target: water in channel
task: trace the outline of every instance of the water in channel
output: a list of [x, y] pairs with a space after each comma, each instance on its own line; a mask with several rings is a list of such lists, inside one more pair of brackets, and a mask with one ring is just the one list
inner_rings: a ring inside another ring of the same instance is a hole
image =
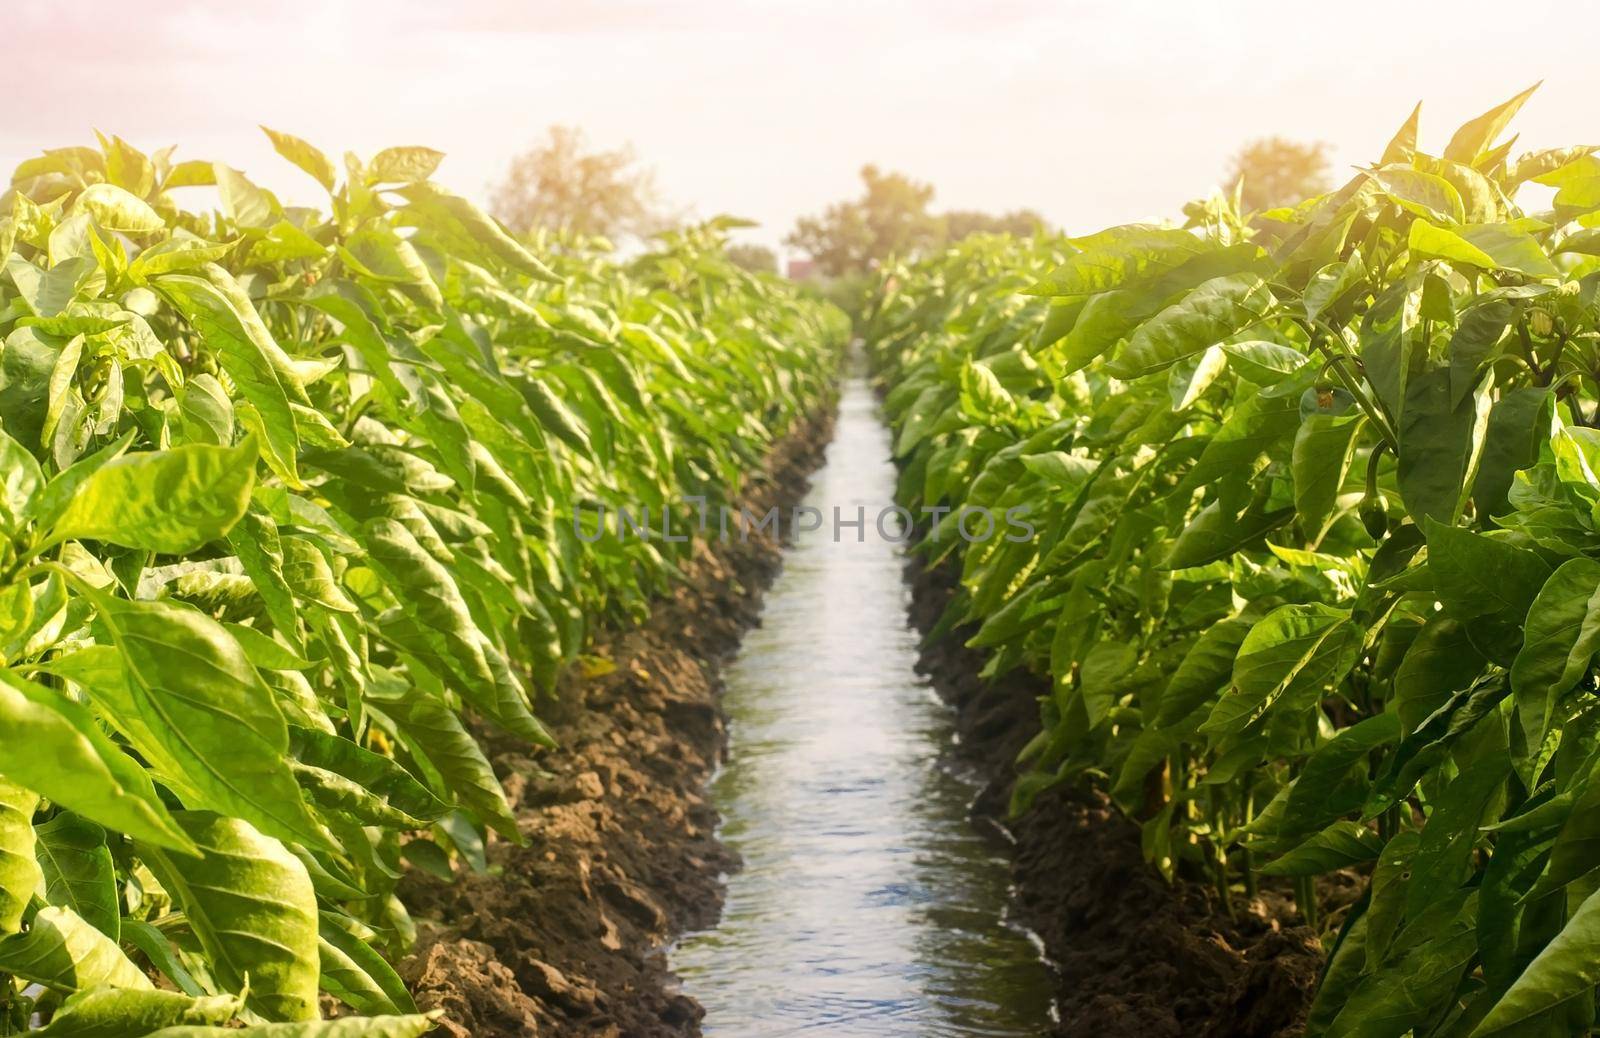
[[[1009, 893], [1007, 867], [993, 835], [980, 832], [967, 817], [974, 787], [944, 765], [953, 729], [949, 711], [914, 670], [918, 637], [908, 624], [909, 593], [902, 580], [903, 548], [878, 536], [872, 521], [892, 500], [894, 481], [889, 438], [866, 383], [854, 377], [844, 387], [835, 437], [807, 501], [825, 516], [822, 530], [800, 535], [766, 601], [763, 625], [750, 633], [726, 674], [725, 708], [730, 720], [730, 757], [711, 789], [724, 820], [721, 838], [743, 857], [744, 868], [729, 878], [724, 915], [715, 929], [685, 936], [669, 956], [686, 992], [705, 1006], [704, 1032], [711, 1036], [869, 1035], [875, 1038], [1038, 1035], [1050, 1017], [1048, 973], [1029, 937], [1004, 922]], [[848, 527], [833, 541], [833, 507], [847, 520], [866, 509], [864, 540]]]

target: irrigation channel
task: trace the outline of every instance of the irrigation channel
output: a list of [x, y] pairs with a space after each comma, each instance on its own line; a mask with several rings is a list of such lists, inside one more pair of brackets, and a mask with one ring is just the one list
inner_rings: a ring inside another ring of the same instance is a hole
[[[725, 908], [717, 928], [684, 936], [669, 957], [687, 992], [704, 1006], [706, 1035], [766, 1036], [821, 1033], [884, 1036], [1034, 1035], [1050, 1019], [1050, 976], [1031, 937], [1007, 924], [1008, 867], [997, 835], [978, 830], [967, 812], [975, 787], [951, 765], [952, 722], [949, 710], [915, 671], [917, 636], [909, 627], [903, 547], [877, 535], [872, 518], [892, 501], [895, 476], [888, 437], [867, 384], [857, 375], [844, 385], [835, 438], [806, 502], [826, 516], [821, 531], [800, 534], [767, 598], [762, 626], [749, 634], [725, 675], [731, 751], [711, 790], [723, 820], [721, 838], [744, 860], [742, 869], [729, 878]], [[835, 542], [831, 518], [836, 505], [849, 520], [864, 506], [868, 520], [861, 540], [847, 527]]]

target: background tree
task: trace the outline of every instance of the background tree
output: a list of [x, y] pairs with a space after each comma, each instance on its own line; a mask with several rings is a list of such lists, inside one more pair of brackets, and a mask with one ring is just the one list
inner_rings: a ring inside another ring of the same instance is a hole
[[671, 226], [674, 220], [664, 211], [651, 169], [641, 167], [632, 149], [591, 150], [581, 129], [560, 125], [549, 127], [546, 138], [513, 160], [505, 179], [492, 191], [491, 206], [495, 216], [517, 233], [540, 227], [586, 235], [600, 235], [615, 240], [630, 236], [642, 238]]
[[971, 235], [981, 233], [1011, 234], [1020, 237], [1028, 237], [1040, 230], [1048, 230], [1048, 225], [1042, 215], [1032, 209], [1021, 209], [1002, 214], [993, 214], [971, 210], [953, 210], [943, 214], [945, 237], [950, 242], [959, 241]]
[[728, 258], [738, 266], [755, 273], [777, 273], [779, 268], [777, 256], [773, 250], [761, 245], [750, 243], [737, 243], [727, 246], [726, 253]]
[[1328, 190], [1329, 144], [1322, 142], [1303, 144], [1275, 136], [1249, 142], [1233, 157], [1227, 182], [1230, 186], [1243, 180], [1242, 203], [1246, 211], [1257, 211], [1295, 203]]
[[942, 221], [928, 210], [934, 195], [933, 187], [897, 173], [880, 171], [875, 165], [864, 166], [860, 173], [865, 188], [861, 198], [831, 205], [819, 216], [801, 218], [785, 243], [810, 254], [823, 275], [836, 276], [864, 271], [892, 254], [912, 254], [938, 244], [943, 238]]

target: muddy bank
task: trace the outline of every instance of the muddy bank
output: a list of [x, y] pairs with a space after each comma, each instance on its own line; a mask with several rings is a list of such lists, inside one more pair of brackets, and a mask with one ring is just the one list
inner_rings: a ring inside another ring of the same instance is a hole
[[[682, 1036], [699, 1034], [700, 1006], [678, 992], [658, 950], [672, 935], [713, 924], [721, 908], [720, 874], [735, 865], [715, 837], [716, 815], [702, 791], [725, 746], [724, 726], [717, 702], [718, 665], [758, 619], [761, 594], [778, 569], [781, 543], [768, 532], [701, 547], [671, 597], [659, 601], [646, 625], [603, 639], [594, 651], [616, 662], [613, 673], [586, 679], [573, 675], [561, 690], [559, 711], [547, 718], [562, 748], [537, 755], [522, 743], [490, 742], [490, 754], [529, 844], [524, 848], [490, 837], [490, 875], [459, 874], [451, 884], [415, 871], [405, 879], [401, 894], [419, 920], [419, 944], [400, 969], [422, 1009], [444, 1009], [445, 1019], [437, 1033], [455, 1038], [509, 1036]], [[831, 435], [832, 414], [817, 418], [775, 447], [763, 473], [749, 482], [745, 503], [759, 514], [775, 504], [786, 510], [801, 498]]]
[[[1059, 1036], [1074, 1038], [1268, 1037], [1298, 1035], [1323, 961], [1313, 930], [1302, 925], [1289, 899], [1270, 889], [1249, 903], [1236, 902], [1237, 919], [1230, 919], [1210, 885], [1181, 879], [1170, 886], [1142, 860], [1139, 830], [1093, 788], [1056, 788], [1039, 798], [1027, 816], [1004, 823], [1015, 837], [1013, 868], [1019, 920], [1038, 933], [1058, 971]], [[919, 665], [958, 712], [959, 750], [989, 779], [974, 808], [981, 818], [1004, 820], [1016, 754], [1038, 729], [1037, 697], [1049, 693], [1046, 682], [1017, 672], [987, 686], [977, 679], [984, 657], [962, 644], [973, 631], [958, 629], [924, 648]], [[913, 556], [906, 569], [913, 593], [913, 623], [925, 634], [934, 627], [951, 595], [957, 573], [950, 565], [928, 572], [920, 556]], [[1352, 891], [1329, 890], [1329, 907], [1352, 900]]]

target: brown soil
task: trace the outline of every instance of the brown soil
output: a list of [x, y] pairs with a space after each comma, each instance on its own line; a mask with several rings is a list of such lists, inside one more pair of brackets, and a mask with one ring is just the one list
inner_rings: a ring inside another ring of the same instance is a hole
[[[714, 836], [716, 816], [703, 791], [726, 743], [718, 701], [718, 665], [758, 620], [760, 596], [778, 570], [781, 542], [769, 533], [748, 539], [701, 546], [673, 593], [659, 601], [646, 624], [602, 639], [595, 651], [617, 664], [611, 675], [566, 681], [550, 720], [561, 749], [537, 755], [524, 744], [490, 740], [490, 753], [529, 845], [522, 848], [491, 838], [488, 875], [459, 874], [450, 884], [414, 871], [403, 883], [401, 894], [420, 921], [418, 945], [400, 968], [420, 1007], [446, 1011], [439, 1033], [453, 1038], [511, 1036], [698, 1036], [701, 1006], [678, 992], [660, 950], [675, 934], [712, 925], [722, 910], [721, 875], [737, 864]], [[797, 504], [832, 432], [830, 413], [814, 420], [781, 443], [746, 489], [746, 503], [756, 511]]]
[[[1324, 960], [1313, 930], [1302, 925], [1289, 899], [1270, 888], [1228, 917], [1211, 886], [1181, 878], [1169, 885], [1142, 857], [1139, 830], [1098, 791], [1086, 786], [1062, 787], [1040, 796], [1030, 811], [1018, 819], [1004, 820], [1016, 755], [1039, 728], [1037, 698], [1049, 691], [1042, 679], [1018, 672], [988, 684], [977, 679], [984, 657], [963, 645], [972, 631], [957, 629], [924, 648], [920, 666], [957, 711], [961, 751], [989, 779], [974, 808], [978, 815], [1003, 825], [1015, 836], [1013, 868], [1020, 919], [1038, 933], [1058, 971], [1057, 1001], [1061, 1022], [1053, 1033], [1064, 1038], [1197, 1038], [1263, 1038], [1298, 1035]], [[926, 634], [937, 623], [956, 584], [952, 567], [927, 570], [918, 555], [907, 566], [913, 594], [913, 623]], [[1331, 909], [1355, 898], [1354, 882], [1336, 881], [1318, 895]]]

